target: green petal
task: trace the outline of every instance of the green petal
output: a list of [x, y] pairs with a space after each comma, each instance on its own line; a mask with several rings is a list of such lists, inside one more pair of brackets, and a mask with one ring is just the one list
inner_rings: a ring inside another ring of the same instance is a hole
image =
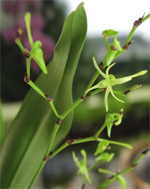
[[112, 67], [117, 63], [114, 63], [112, 64], [107, 68], [106, 73], [107, 77], [109, 75], [109, 71], [111, 67]]
[[[108, 110], [108, 97], [110, 90], [107, 88], [105, 93], [104, 102], [106, 110], [107, 113]], [[110, 87], [109, 86], [109, 88], [110, 88]]]
[[128, 82], [128, 81], [132, 80], [132, 77], [122, 77], [124, 78], [120, 78], [118, 79], [112, 80], [111, 85], [112, 86], [124, 83]]
[[99, 85], [100, 84], [97, 84], [95, 85], [86, 91], [86, 93], [94, 89], [96, 89], [100, 88]]
[[33, 43], [33, 41], [31, 33], [30, 25], [31, 21], [31, 14], [28, 12], [26, 13], [24, 19], [25, 17], [25, 20], [27, 31], [28, 36], [30, 45], [31, 47]]
[[135, 74], [128, 76], [129, 77], [133, 77], [131, 78], [136, 77], [146, 74], [148, 71], [146, 70], [143, 70]]
[[112, 88], [110, 88], [110, 91], [113, 97], [117, 100], [123, 103], [125, 102], [121, 100], [114, 95]]
[[120, 33], [114, 30], [110, 29], [108, 30], [104, 30], [102, 33], [103, 38], [109, 38], [107, 37], [118, 35], [116, 34]]

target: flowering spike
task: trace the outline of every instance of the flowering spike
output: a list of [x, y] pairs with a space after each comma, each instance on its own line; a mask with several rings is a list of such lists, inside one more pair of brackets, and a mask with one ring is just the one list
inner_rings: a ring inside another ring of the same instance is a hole
[[28, 12], [26, 13], [24, 19], [25, 17], [25, 20], [27, 31], [28, 36], [30, 44], [31, 48], [33, 44], [33, 39], [32, 38], [30, 26], [31, 20], [31, 14]]

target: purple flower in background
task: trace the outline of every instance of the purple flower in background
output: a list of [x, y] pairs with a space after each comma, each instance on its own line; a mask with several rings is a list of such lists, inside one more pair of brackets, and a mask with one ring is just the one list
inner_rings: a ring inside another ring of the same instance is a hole
[[9, 45], [10, 43], [10, 45], [15, 43], [15, 40], [14, 40], [16, 37], [16, 30], [17, 32], [16, 27], [12, 27], [14, 28], [10, 28], [2, 30], [1, 35], [2, 33], [2, 36]]
[[20, 11], [22, 11], [22, 10], [25, 5], [25, 1], [24, 0], [14, 1], [9, 1], [3, 0], [2, 3], [3, 8], [5, 12], [11, 14], [13, 16], [17, 16]]
[[3, 9], [5, 12], [10, 14], [15, 17], [19, 14], [28, 10], [28, 11], [32, 12], [37, 10], [38, 8], [39, 10], [42, 5], [42, 1], [36, 0], [38, 1], [34, 0], [27, 0], [29, 1], [21, 0], [14, 0], [10, 1], [6, 0], [3, 0], [2, 3]]

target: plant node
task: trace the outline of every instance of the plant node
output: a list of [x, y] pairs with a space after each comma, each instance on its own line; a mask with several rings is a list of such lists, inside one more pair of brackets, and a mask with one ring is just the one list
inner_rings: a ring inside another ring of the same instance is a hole
[[54, 99], [51, 97], [46, 93], [45, 96], [46, 96], [46, 100], [49, 102], [50, 102]]
[[128, 50], [129, 46], [134, 42], [134, 40], [130, 40], [128, 44], [124, 46], [123, 45], [123, 49]]
[[145, 12], [144, 15], [140, 18], [134, 22], [134, 26], [138, 27], [142, 22], [143, 17], [144, 19]]
[[30, 82], [30, 78], [27, 74], [27, 72], [25, 72], [24, 79], [25, 82], [28, 83]]

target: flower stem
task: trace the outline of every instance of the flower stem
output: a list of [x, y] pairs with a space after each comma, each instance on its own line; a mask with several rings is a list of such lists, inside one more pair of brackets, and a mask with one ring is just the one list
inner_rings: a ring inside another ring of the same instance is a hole
[[134, 168], [139, 162], [143, 157], [144, 155], [150, 152], [150, 150], [147, 150], [146, 153], [144, 153], [142, 152], [132, 165], [126, 169], [114, 175], [113, 173], [113, 177], [110, 177], [103, 182], [103, 183], [99, 185], [97, 189], [102, 189], [106, 187], [112, 183], [112, 182], [116, 180], [118, 176], [128, 172], [132, 170], [133, 168], [134, 170]]
[[[46, 95], [46, 94], [33, 83], [31, 79], [29, 82], [26, 83], [28, 84], [39, 94], [45, 99], [47, 100]], [[53, 98], [50, 102], [49, 100], [49, 103], [51, 107], [57, 118], [61, 118], [61, 117], [58, 113], [54, 105]]]
[[26, 67], [27, 75], [30, 79], [30, 61], [31, 59], [30, 58], [26, 58]]

